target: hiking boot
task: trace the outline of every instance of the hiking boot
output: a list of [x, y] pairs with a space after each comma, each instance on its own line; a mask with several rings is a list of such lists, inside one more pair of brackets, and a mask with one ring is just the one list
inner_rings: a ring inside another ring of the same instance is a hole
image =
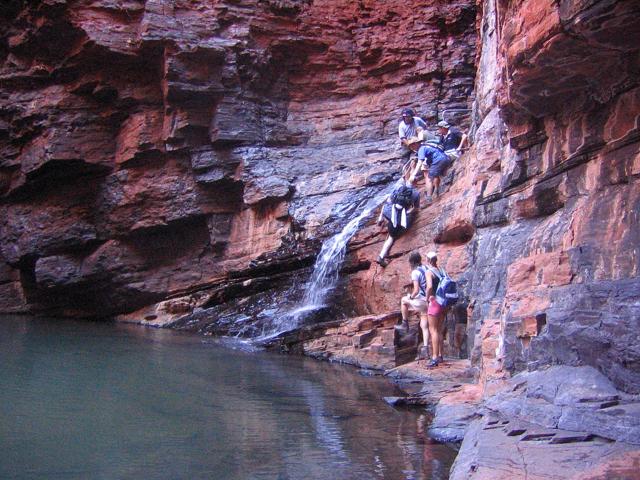
[[395, 327], [394, 328], [400, 332], [406, 332], [410, 329], [409, 328], [408, 320], [404, 319], [403, 318], [401, 324], [395, 325]]
[[438, 358], [437, 356], [437, 361], [439, 364], [444, 363], [444, 359], [443, 356], [439, 356]]
[[418, 352], [416, 358], [416, 360], [426, 360], [428, 357], [428, 348], [424, 346], [420, 348], [419, 347]]
[[438, 360], [436, 359], [432, 359], [426, 364], [427, 368], [434, 368], [438, 366], [439, 364]]
[[385, 259], [379, 256], [378, 256], [376, 260], [375, 260], [380, 266], [384, 268], [388, 265], [388, 261]]

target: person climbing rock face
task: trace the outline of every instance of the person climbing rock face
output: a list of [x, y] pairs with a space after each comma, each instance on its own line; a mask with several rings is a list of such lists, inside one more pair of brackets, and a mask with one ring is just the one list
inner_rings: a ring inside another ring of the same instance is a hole
[[447, 155], [451, 161], [458, 160], [467, 142], [467, 135], [460, 131], [459, 129], [445, 121], [441, 121], [437, 124], [438, 128], [438, 132], [441, 138], [440, 143], [441, 147]]
[[387, 225], [388, 236], [384, 243], [376, 262], [383, 267], [387, 266], [388, 262], [386, 258], [395, 239], [400, 237], [409, 227], [413, 220], [414, 212], [419, 208], [420, 202], [420, 193], [413, 187], [411, 183], [403, 178], [395, 189], [387, 198], [382, 207], [377, 223], [381, 226], [386, 218]]
[[395, 327], [402, 331], [408, 331], [409, 327], [408, 319], [411, 312], [417, 312], [420, 316], [420, 326], [423, 336], [423, 345], [421, 354], [426, 356], [428, 352], [429, 331], [428, 328], [428, 307], [426, 295], [428, 270], [422, 264], [422, 260], [421, 255], [417, 252], [412, 252], [409, 256], [408, 260], [411, 268], [411, 281], [412, 289], [410, 293], [402, 297], [400, 304], [402, 319], [402, 324]]
[[439, 195], [440, 179], [452, 162], [437, 143], [429, 141], [418, 150], [418, 163], [414, 171], [413, 178], [417, 175], [418, 170], [422, 171], [425, 178], [426, 187], [425, 196], [426, 201], [430, 202], [434, 194]]
[[401, 144], [406, 148], [405, 155], [405, 163], [409, 161], [412, 153], [418, 150], [420, 143], [418, 136], [421, 130], [426, 130], [427, 126], [423, 120], [415, 115], [412, 109], [407, 108], [402, 111], [402, 116], [398, 128], [398, 132]]
[[440, 279], [443, 275], [437, 264], [437, 253], [431, 250], [427, 255], [426, 296], [428, 303], [428, 325], [431, 342], [432, 352], [432, 358], [427, 366], [431, 368], [435, 367], [443, 362], [443, 338], [444, 320], [447, 308], [441, 306], [436, 300], [436, 293]]

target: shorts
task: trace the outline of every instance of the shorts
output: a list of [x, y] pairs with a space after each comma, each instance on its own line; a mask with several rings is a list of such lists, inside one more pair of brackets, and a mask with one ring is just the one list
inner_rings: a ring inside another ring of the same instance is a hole
[[405, 302], [409, 307], [409, 311], [421, 313], [427, 313], [428, 308], [426, 298], [420, 294], [417, 298], [411, 299], [407, 296]]
[[434, 316], [438, 316], [445, 312], [445, 307], [443, 307], [439, 304], [437, 302], [434, 298], [433, 300], [429, 302], [428, 309], [428, 315]]
[[433, 164], [429, 167], [429, 171], [428, 176], [432, 179], [437, 177], [441, 177], [449, 166], [452, 161], [448, 160], [443, 160]]
[[394, 227], [392, 222], [390, 221], [392, 220], [387, 219], [387, 228], [389, 236], [395, 240], [396, 239], [400, 237], [406, 230], [407, 229], [403, 227], [399, 224], [399, 220], [396, 226]]

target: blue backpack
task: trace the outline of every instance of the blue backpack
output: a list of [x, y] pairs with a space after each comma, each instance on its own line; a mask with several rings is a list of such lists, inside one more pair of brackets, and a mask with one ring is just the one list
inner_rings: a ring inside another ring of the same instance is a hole
[[435, 293], [436, 300], [438, 304], [444, 307], [452, 306], [457, 303], [459, 297], [457, 284], [454, 280], [450, 278], [446, 271], [443, 269], [438, 270], [434, 268], [429, 267], [429, 270], [438, 277], [439, 281], [438, 287]]

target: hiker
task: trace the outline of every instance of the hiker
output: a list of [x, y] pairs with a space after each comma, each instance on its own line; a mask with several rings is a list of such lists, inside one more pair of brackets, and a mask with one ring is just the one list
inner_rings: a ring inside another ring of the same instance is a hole
[[430, 251], [427, 255], [427, 270], [426, 281], [427, 283], [426, 294], [428, 305], [427, 311], [429, 332], [431, 340], [432, 352], [432, 357], [427, 366], [431, 368], [438, 366], [443, 360], [443, 339], [442, 337], [445, 317], [447, 308], [440, 305], [436, 300], [436, 293], [440, 280], [443, 275], [437, 264], [437, 256], [436, 252]]
[[402, 117], [398, 126], [398, 132], [401, 144], [406, 148], [405, 155], [405, 163], [410, 161], [412, 153], [418, 150], [421, 143], [419, 136], [427, 127], [426, 123], [419, 117], [414, 114], [413, 110], [409, 108], [402, 109]]
[[399, 184], [387, 198], [383, 205], [377, 221], [377, 225], [382, 225], [384, 220], [387, 219], [387, 224], [388, 236], [384, 243], [380, 253], [376, 260], [379, 265], [386, 267], [388, 263], [386, 257], [394, 241], [408, 229], [413, 219], [413, 212], [419, 207], [420, 201], [420, 194], [412, 185], [412, 183], [403, 178], [399, 182]]
[[434, 193], [436, 196], [439, 194], [440, 178], [452, 162], [449, 158], [437, 143], [429, 141], [424, 145], [422, 145], [418, 151], [418, 163], [416, 170], [420, 168], [424, 174], [426, 186], [425, 197], [426, 202], [430, 202]]
[[420, 326], [423, 336], [423, 346], [419, 354], [419, 356], [428, 354], [428, 344], [429, 338], [428, 317], [427, 313], [428, 307], [426, 295], [428, 270], [422, 264], [422, 259], [420, 253], [414, 251], [409, 256], [408, 260], [411, 267], [411, 273], [412, 291], [408, 294], [402, 297], [400, 304], [402, 319], [402, 324], [396, 327], [401, 330], [408, 331], [409, 327], [408, 318], [410, 312], [417, 312], [420, 316]]
[[456, 127], [443, 120], [438, 123], [438, 132], [441, 137], [440, 143], [442, 148], [452, 162], [458, 160], [467, 143], [468, 137]]

